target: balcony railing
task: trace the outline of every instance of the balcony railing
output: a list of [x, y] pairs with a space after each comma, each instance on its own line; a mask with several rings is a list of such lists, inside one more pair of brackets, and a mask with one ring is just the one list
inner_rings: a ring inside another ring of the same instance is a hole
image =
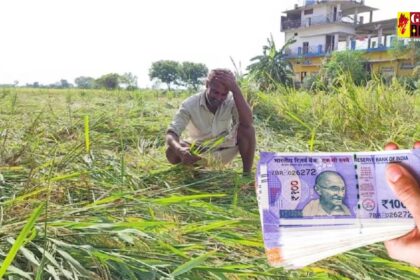
[[[298, 7], [305, 6], [322, 3], [326, 3], [330, 1], [331, 0], [298, 0], [294, 2]], [[347, 2], [352, 2], [360, 4], [364, 4], [365, 0], [342, 0], [340, 1]]]
[[[292, 48], [285, 49], [284, 56], [286, 58], [309, 57], [329, 55], [333, 51], [332, 46], [319, 45], [317, 46], [302, 47]], [[390, 49], [392, 47], [389, 45], [385, 45], [375, 46], [368, 48], [367, 45], [359, 45], [354, 41], [346, 48], [343, 44], [340, 48], [340, 44], [337, 50], [333, 50], [335, 51], [352, 50], [375, 51], [382, 51]]]
[[282, 31], [295, 28], [306, 27], [323, 24], [334, 23], [340, 22], [341, 23], [348, 23], [353, 24], [354, 22], [351, 18], [347, 17], [342, 17], [341, 13], [331, 13], [327, 15], [314, 16], [308, 17], [303, 20], [299, 19], [292, 20], [285, 18], [287, 17], [282, 17], [281, 24], [281, 31]]
[[286, 49], [284, 53], [285, 57], [306, 56], [320, 55], [324, 55], [331, 52], [333, 50], [329, 46], [326, 50], [324, 45], [319, 45], [317, 46], [302, 47], [294, 48], [290, 48]]

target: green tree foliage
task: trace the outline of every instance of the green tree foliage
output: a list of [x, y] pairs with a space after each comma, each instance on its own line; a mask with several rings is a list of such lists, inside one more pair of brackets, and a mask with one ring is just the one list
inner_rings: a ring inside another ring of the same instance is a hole
[[60, 81], [51, 84], [45, 85], [41, 85], [38, 87], [45, 88], [53, 88], [58, 89], [71, 88], [74, 86], [65, 79], [61, 79]]
[[362, 52], [358, 51], [350, 50], [340, 51], [333, 52], [331, 58], [324, 63], [320, 71], [320, 78], [323, 83], [331, 84], [335, 86], [340, 81], [336, 79], [341, 74], [348, 75], [353, 81], [356, 85], [360, 85], [366, 82], [369, 77], [368, 73], [365, 66], [366, 62], [363, 56]]
[[295, 39], [291, 39], [278, 51], [272, 36], [267, 39], [268, 45], [263, 45], [263, 54], [252, 58], [251, 60], [253, 63], [246, 68], [249, 70], [249, 76], [251, 80], [255, 81], [260, 89], [265, 91], [274, 90], [281, 84], [288, 86], [292, 85], [293, 81], [292, 79], [293, 73], [291, 64], [283, 57], [284, 50], [291, 44], [295, 43]]
[[405, 43], [404, 40], [399, 40], [397, 39], [392, 41], [391, 47], [389, 51], [393, 57], [397, 58], [398, 59], [402, 58], [408, 54], [409, 59], [410, 59], [412, 64], [418, 64], [417, 62], [419, 61], [420, 57], [420, 41], [415, 41], [413, 38], [412, 40]]
[[120, 80], [120, 75], [115, 73], [110, 73], [105, 75], [104, 75], [99, 78], [96, 80], [96, 84], [101, 88], [105, 88], [106, 89], [111, 90], [119, 88]]
[[168, 88], [168, 90], [172, 89], [170, 88], [171, 84], [176, 84], [179, 82], [180, 78], [180, 65], [178, 62], [169, 60], [160, 60], [162, 61], [153, 62], [151, 67], [149, 70], [149, 76], [151, 80], [155, 79], [155, 78], [166, 84]]
[[40, 83], [39, 82], [35, 82], [32, 84], [27, 84], [27, 87], [39, 88], [40, 87]]
[[79, 76], [81, 77], [77, 77], [74, 82], [78, 88], [87, 89], [92, 89], [96, 87], [96, 83], [94, 78], [85, 76]]
[[205, 64], [199, 63], [187, 62], [183, 62], [180, 69], [180, 75], [181, 81], [184, 85], [189, 86], [190, 86], [195, 90], [197, 90], [200, 84], [202, 84], [202, 80], [208, 75], [208, 69]]
[[73, 86], [73, 85], [69, 83], [66, 79], [61, 79], [59, 83], [59, 88], [69, 88]]
[[131, 72], [127, 72], [120, 76], [120, 83], [128, 90], [133, 90], [138, 88], [138, 84], [137, 83], [138, 77], [132, 73]]

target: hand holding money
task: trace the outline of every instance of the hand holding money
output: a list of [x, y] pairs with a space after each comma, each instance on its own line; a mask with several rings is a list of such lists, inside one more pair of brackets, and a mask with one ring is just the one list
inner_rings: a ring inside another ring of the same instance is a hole
[[[397, 196], [404, 204], [413, 216], [416, 224], [416, 227], [409, 233], [401, 237], [391, 240], [385, 242], [386, 248], [390, 256], [395, 259], [405, 261], [413, 265], [420, 267], [420, 187], [419, 183], [409, 171], [402, 166], [397, 164], [391, 164], [387, 167], [386, 176], [388, 183]], [[392, 150], [397, 148], [394, 143], [386, 146], [386, 150]], [[420, 142], [416, 142], [413, 148], [420, 148]]]
[[[292, 268], [301, 267], [330, 256], [373, 243], [392, 239], [408, 234], [386, 244], [392, 257], [419, 265], [420, 237], [415, 221], [419, 224], [420, 198], [420, 190], [415, 178], [420, 178], [420, 149], [395, 151], [351, 153], [309, 153], [305, 154], [261, 153], [257, 176], [257, 192], [267, 258], [271, 265]], [[393, 171], [402, 171], [396, 181]], [[403, 166], [408, 167], [412, 172], [411, 176]], [[408, 189], [412, 193], [407, 197]], [[396, 161], [403, 165], [395, 165]]]

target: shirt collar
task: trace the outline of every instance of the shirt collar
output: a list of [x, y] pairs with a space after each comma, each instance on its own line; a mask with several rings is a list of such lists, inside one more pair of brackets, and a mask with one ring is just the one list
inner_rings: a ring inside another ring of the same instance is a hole
[[200, 106], [203, 106], [207, 108], [206, 101], [206, 99], [205, 94], [206, 96], [206, 90], [204, 90], [200, 96], [200, 98], [199, 102]]

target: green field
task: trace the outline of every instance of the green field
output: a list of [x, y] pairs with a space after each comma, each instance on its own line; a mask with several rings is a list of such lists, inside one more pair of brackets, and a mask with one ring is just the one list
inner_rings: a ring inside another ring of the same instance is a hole
[[[291, 271], [269, 267], [265, 258], [255, 193], [240, 173], [242, 169], [239, 156], [229, 168], [214, 167], [202, 169], [171, 166], [166, 162], [164, 136], [166, 128], [181, 102], [189, 93], [162, 92], [149, 90], [127, 91], [84, 90], [76, 89], [62, 90], [13, 88], [0, 90], [0, 258], [4, 265], [16, 254], [6, 274], [9, 279], [419, 279], [420, 269], [389, 259], [382, 244], [375, 244], [324, 260], [299, 270]], [[257, 92], [243, 85], [244, 93], [252, 104], [257, 134], [257, 150], [283, 152], [381, 150], [386, 141], [394, 141], [404, 148], [409, 148], [415, 139], [420, 139], [420, 93], [408, 93], [397, 82], [388, 86], [371, 80], [364, 88], [347, 83], [333, 93], [313, 93], [284, 89], [269, 94]], [[44, 205], [33, 227], [28, 226], [24, 235], [17, 237], [39, 205]], [[89, 119], [89, 130], [85, 125], [87, 115]]]

